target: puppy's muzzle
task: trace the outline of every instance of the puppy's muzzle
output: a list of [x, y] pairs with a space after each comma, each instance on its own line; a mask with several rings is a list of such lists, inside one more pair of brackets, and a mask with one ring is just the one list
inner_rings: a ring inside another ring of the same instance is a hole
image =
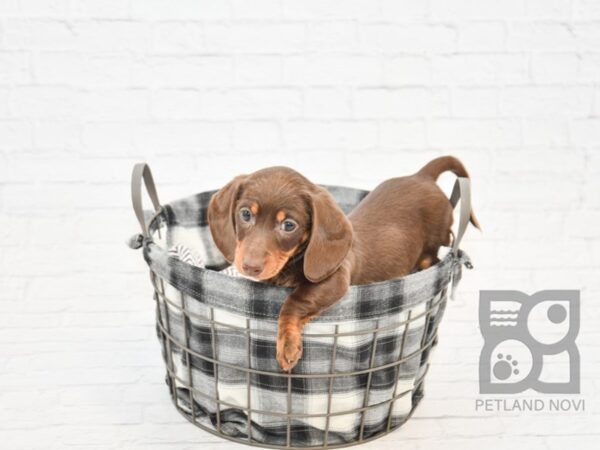
[[264, 268], [264, 264], [262, 264], [254, 260], [244, 259], [242, 266], [242, 270], [245, 275], [253, 277], [258, 277], [262, 272]]

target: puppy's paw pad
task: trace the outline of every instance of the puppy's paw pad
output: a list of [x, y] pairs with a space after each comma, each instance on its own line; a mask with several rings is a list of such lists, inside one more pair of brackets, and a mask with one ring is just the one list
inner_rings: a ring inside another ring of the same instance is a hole
[[301, 339], [291, 337], [286, 337], [278, 339], [277, 352], [277, 361], [283, 370], [291, 370], [299, 361], [302, 355], [302, 344]]

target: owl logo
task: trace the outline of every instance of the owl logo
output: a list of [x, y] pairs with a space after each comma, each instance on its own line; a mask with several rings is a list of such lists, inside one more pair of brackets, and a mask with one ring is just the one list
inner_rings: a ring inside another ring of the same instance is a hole
[[576, 394], [580, 392], [580, 357], [575, 341], [579, 331], [580, 321], [580, 292], [575, 290], [547, 290], [528, 295], [519, 291], [497, 290], [480, 291], [479, 321], [484, 343], [480, 356], [479, 373], [480, 394], [514, 394], [530, 389], [543, 393], [561, 393]]

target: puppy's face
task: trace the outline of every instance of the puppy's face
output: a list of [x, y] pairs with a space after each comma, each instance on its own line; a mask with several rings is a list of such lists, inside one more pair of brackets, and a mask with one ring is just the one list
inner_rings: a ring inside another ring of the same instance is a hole
[[319, 281], [335, 271], [347, 253], [351, 242], [351, 226], [345, 216], [328, 193], [291, 169], [283, 167], [274, 167], [261, 170], [250, 175], [238, 176], [214, 195], [209, 206], [208, 217], [214, 241], [227, 260], [233, 263], [240, 272], [259, 280], [267, 280], [276, 276], [294, 256], [304, 251], [304, 274], [310, 281]]
[[309, 237], [310, 223], [310, 214], [305, 183], [296, 177], [286, 181], [282, 171], [274, 171], [267, 177], [261, 175], [249, 177], [235, 202], [233, 218], [236, 240], [234, 263], [237, 269], [246, 275], [262, 280], [270, 279], [277, 275], [292, 257], [303, 248]]

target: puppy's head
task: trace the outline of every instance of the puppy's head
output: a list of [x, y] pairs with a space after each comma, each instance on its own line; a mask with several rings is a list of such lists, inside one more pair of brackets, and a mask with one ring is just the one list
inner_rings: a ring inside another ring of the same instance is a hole
[[297, 172], [285, 167], [272, 167], [249, 174], [236, 177], [213, 196], [209, 204], [208, 217], [211, 232], [216, 245], [230, 263], [234, 264], [241, 273], [260, 280], [267, 280], [276, 276], [292, 257], [304, 251], [304, 275], [310, 282], [318, 282], [328, 277], [336, 271], [349, 251], [352, 240], [352, 230], [350, 222], [326, 190], [310, 182]]

